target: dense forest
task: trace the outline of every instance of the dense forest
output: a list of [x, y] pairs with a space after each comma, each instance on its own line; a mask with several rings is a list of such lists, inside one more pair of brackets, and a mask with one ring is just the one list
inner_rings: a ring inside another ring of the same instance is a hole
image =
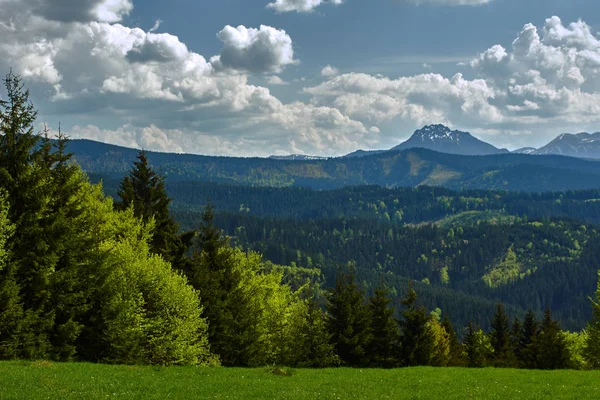
[[[551, 369], [600, 367], [600, 304], [587, 300], [586, 295], [600, 300], [597, 265], [598, 234], [592, 224], [564, 219], [529, 219], [521, 215], [461, 224], [408, 224], [386, 217], [382, 203], [369, 218], [370, 205], [354, 215], [296, 219], [285, 216], [251, 215], [242, 206], [236, 213], [214, 212], [219, 203], [205, 205], [202, 210], [182, 209], [173, 214], [164, 176], [154, 170], [145, 152], [140, 152], [112, 198], [104, 194], [102, 184], [93, 184], [72, 157], [66, 137], [60, 132], [52, 141], [49, 132], [35, 133], [36, 112], [20, 79], [9, 73], [5, 79], [6, 100], [0, 100], [0, 359], [51, 359], [133, 364], [255, 366], [259, 365], [392, 367], [422, 365], [494, 366]], [[555, 308], [564, 324], [582, 328], [587, 317], [587, 329], [577, 333], [564, 332], [550, 309]], [[566, 307], [561, 301], [573, 295]]]
[[[178, 181], [212, 182], [258, 186], [281, 187], [310, 187], [316, 189], [331, 189], [361, 185], [378, 185], [384, 187], [396, 187], [439, 186], [458, 190], [463, 189], [510, 190], [534, 192], [598, 189], [597, 181], [600, 176], [600, 162], [560, 156], [536, 156], [520, 154], [502, 154], [483, 156], [465, 156], [441, 153], [420, 148], [400, 151], [391, 151], [359, 158], [334, 158], [322, 160], [297, 160], [293, 161], [259, 158], [212, 157], [186, 154], [147, 153], [150, 163], [172, 183]], [[86, 172], [119, 179], [125, 175], [136, 156], [136, 150], [85, 140], [77, 140], [69, 144], [69, 149]]]

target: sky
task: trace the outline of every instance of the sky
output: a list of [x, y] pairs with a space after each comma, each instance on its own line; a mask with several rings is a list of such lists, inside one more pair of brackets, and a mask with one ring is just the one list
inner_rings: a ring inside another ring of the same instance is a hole
[[31, 91], [31, 98], [39, 112], [38, 123], [55, 130], [60, 122], [67, 135], [148, 150], [234, 156], [266, 156], [277, 154], [342, 155], [358, 149], [386, 149], [398, 144], [424, 125], [441, 123], [468, 132], [500, 148], [541, 147], [561, 133], [600, 132], [600, 2], [593, 0], [105, 0], [0, 0], [0, 73], [16, 72]]

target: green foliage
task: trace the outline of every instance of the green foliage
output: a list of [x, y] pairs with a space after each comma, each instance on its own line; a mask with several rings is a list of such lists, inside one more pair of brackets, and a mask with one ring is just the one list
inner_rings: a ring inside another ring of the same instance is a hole
[[491, 331], [489, 335], [491, 344], [493, 349], [493, 364], [497, 366], [511, 366], [514, 356], [513, 352], [512, 352], [510, 340], [511, 340], [509, 322], [508, 317], [502, 304], [498, 304], [493, 318], [491, 324]]
[[336, 278], [336, 286], [329, 291], [327, 298], [327, 321], [328, 329], [331, 335], [331, 341], [334, 345], [336, 353], [340, 358], [343, 365], [356, 367], [369, 365], [369, 358], [368, 349], [372, 338], [370, 310], [366, 304], [364, 294], [355, 282], [354, 273], [340, 271]]
[[405, 308], [402, 312], [402, 317], [399, 322], [401, 330], [400, 347], [401, 362], [407, 366], [430, 365], [434, 354], [434, 349], [436, 338], [435, 334], [431, 327], [431, 319], [426, 310], [423, 306], [418, 305], [416, 292], [411, 283], [407, 296], [401, 301]]
[[571, 355], [569, 351], [569, 347], [564, 334], [558, 322], [553, 320], [551, 311], [548, 309], [545, 313], [544, 318], [541, 325], [539, 337], [539, 354], [537, 367], [540, 369], [561, 369], [568, 368], [571, 363]]
[[534, 369], [538, 367], [539, 347], [539, 324], [534, 313], [530, 309], [525, 315], [518, 341], [515, 354], [522, 368]]
[[154, 220], [151, 242], [151, 251], [162, 256], [166, 260], [174, 264], [175, 268], [182, 268], [183, 257], [189, 246], [185, 246], [178, 234], [179, 227], [169, 212], [169, 205], [171, 201], [166, 192], [164, 177], [156, 173], [149, 164], [146, 152], [141, 151], [138, 155], [133, 167], [128, 176], [123, 178], [118, 194], [120, 198], [117, 208], [121, 210], [133, 207], [135, 216], [142, 219], [144, 223]]
[[394, 318], [395, 310], [391, 305], [391, 300], [388, 296], [388, 291], [384, 286], [380, 286], [375, 289], [374, 295], [369, 300], [369, 305], [371, 317], [371, 330], [372, 338], [368, 348], [368, 352], [374, 366], [380, 366], [388, 368], [396, 366], [398, 362], [397, 356], [399, 351], [399, 332], [397, 323]]
[[600, 279], [598, 282], [598, 289], [596, 293], [596, 299], [592, 301], [593, 313], [593, 317], [588, 326], [587, 331], [587, 339], [584, 352], [587, 363], [591, 368], [600, 369]]
[[480, 368], [485, 366], [489, 358], [493, 352], [493, 348], [489, 340], [489, 336], [484, 333], [481, 329], [476, 329], [473, 323], [469, 323], [465, 337], [463, 341], [463, 356], [466, 360], [469, 367], [476, 368]]

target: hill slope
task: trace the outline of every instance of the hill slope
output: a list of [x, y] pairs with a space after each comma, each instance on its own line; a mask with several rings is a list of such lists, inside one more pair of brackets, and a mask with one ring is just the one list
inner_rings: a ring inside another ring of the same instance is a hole
[[[401, 151], [392, 151], [359, 158], [336, 158], [324, 160], [304, 160], [294, 161], [259, 158], [235, 158], [149, 152], [149, 159], [155, 168], [168, 176], [170, 181], [186, 180], [283, 187], [288, 186], [301, 186], [319, 189], [329, 189], [352, 185], [374, 184], [386, 187], [440, 186], [455, 189], [498, 189], [534, 192], [591, 189], [600, 187], [600, 162], [557, 156], [533, 156], [518, 154], [501, 154], [482, 156], [465, 156], [439, 153], [424, 149], [412, 149]], [[69, 143], [69, 151], [73, 152], [77, 161], [86, 172], [116, 178], [126, 174], [137, 154], [137, 150], [85, 140], [75, 140]]]

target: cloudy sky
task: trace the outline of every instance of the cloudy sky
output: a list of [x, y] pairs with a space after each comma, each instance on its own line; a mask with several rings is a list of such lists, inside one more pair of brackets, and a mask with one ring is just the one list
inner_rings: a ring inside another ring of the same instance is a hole
[[425, 124], [442, 123], [471, 133], [499, 147], [541, 146], [562, 132], [600, 131], [600, 4], [594, 0], [149, 0], [0, 0], [0, 73], [12, 69], [23, 77], [40, 112], [39, 121], [56, 128], [58, 121], [72, 138], [85, 138], [151, 150], [245, 156], [297, 153], [336, 156], [358, 149], [390, 148]]

